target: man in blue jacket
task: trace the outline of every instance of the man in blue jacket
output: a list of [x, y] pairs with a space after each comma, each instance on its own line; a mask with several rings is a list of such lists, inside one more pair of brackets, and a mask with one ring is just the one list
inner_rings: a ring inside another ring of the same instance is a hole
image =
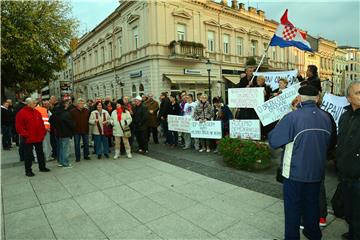
[[299, 226], [302, 218], [304, 227], [303, 234], [310, 239], [321, 239], [322, 234], [319, 225], [319, 199], [320, 183], [324, 174], [327, 152], [331, 144], [333, 134], [331, 118], [323, 111], [318, 108], [316, 104], [319, 98], [319, 91], [312, 86], [307, 85], [300, 88], [297, 98], [297, 109], [284, 116], [273, 130], [269, 134], [269, 143], [272, 148], [277, 148], [284, 147], [284, 151], [282, 161], [282, 175], [284, 178], [283, 186], [285, 217], [285, 239], [300, 239]]

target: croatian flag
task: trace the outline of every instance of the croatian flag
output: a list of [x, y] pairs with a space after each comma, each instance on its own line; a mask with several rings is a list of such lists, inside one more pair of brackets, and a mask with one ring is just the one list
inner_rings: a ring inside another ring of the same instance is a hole
[[288, 11], [287, 9], [281, 18], [281, 22], [278, 27], [272, 39], [271, 38], [270, 46], [278, 46], [282, 48], [285, 47], [289, 47], [293, 46], [305, 51], [308, 51], [313, 52], [310, 45], [306, 40], [306, 32], [301, 31], [296, 28], [295, 27], [288, 19], [287, 13]]

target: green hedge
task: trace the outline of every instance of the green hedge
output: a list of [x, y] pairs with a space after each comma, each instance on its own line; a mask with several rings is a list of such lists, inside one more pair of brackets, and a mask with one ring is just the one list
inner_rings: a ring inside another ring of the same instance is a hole
[[225, 162], [227, 164], [238, 169], [250, 171], [254, 171], [268, 168], [271, 164], [271, 154], [269, 146], [263, 142], [234, 138], [225, 137], [219, 141], [219, 151], [222, 155]]

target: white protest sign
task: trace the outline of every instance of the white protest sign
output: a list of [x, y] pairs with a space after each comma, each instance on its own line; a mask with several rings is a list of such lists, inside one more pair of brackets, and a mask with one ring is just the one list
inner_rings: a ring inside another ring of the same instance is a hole
[[221, 121], [208, 121], [204, 122], [196, 121], [191, 121], [190, 126], [191, 137], [194, 138], [199, 138], [216, 139], [220, 139], [222, 138], [222, 134]]
[[228, 89], [228, 100], [229, 104], [228, 106], [232, 108], [254, 108], [264, 103], [264, 88], [262, 87], [258, 87], [256, 88], [232, 88]]
[[347, 97], [341, 96], [336, 96], [329, 93], [326, 93], [323, 97], [321, 108], [322, 109], [325, 111], [326, 111], [332, 115], [338, 127], [339, 120], [341, 115], [346, 111], [344, 108], [345, 106], [349, 105], [349, 103], [346, 98]]
[[190, 122], [193, 120], [189, 117], [173, 115], [168, 115], [168, 128], [170, 131], [174, 131], [181, 132], [190, 133]]
[[255, 110], [260, 119], [262, 124], [265, 126], [280, 119], [287, 113], [291, 111], [291, 104], [295, 97], [299, 95], [298, 92], [299, 87], [300, 89], [300, 83], [299, 83], [289, 87], [282, 91], [282, 94], [270, 99], [260, 106], [256, 107]]
[[230, 138], [238, 138], [247, 139], [260, 140], [261, 138], [260, 121], [258, 120], [230, 120]]
[[256, 76], [263, 75], [265, 78], [265, 83], [270, 86], [272, 90], [275, 90], [279, 88], [278, 81], [279, 83], [279, 79], [283, 78], [287, 80], [288, 80], [288, 87], [297, 83], [298, 81], [297, 77], [298, 73], [298, 71], [297, 70], [293, 70], [291, 71], [271, 72], [257, 72], [253, 74]]

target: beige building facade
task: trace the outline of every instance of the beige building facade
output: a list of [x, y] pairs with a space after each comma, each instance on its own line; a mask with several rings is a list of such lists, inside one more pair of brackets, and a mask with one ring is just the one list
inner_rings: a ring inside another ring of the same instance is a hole
[[334, 58], [333, 75], [332, 79], [333, 89], [333, 93], [337, 95], [344, 95], [345, 87], [345, 79], [346, 75], [345, 72], [347, 64], [346, 57], [347, 52], [345, 50], [338, 48], [336, 48]]
[[[225, 96], [226, 89], [239, 81], [240, 72], [245, 70], [247, 60], [252, 57], [259, 61], [277, 27], [277, 23], [266, 19], [263, 11], [250, 7], [246, 10], [244, 4], [233, 1], [231, 7], [226, 5], [226, 1], [219, 3], [203, 0], [165, 1], [122, 1], [118, 8], [90, 32], [82, 37], [72, 55], [74, 63], [74, 96], [89, 99], [100, 97], [111, 96], [117, 98], [124, 95], [135, 96], [144, 93], [152, 93], [157, 97], [162, 92], [177, 92], [184, 90], [194, 94], [199, 92], [208, 93], [208, 73], [206, 63], [209, 58], [211, 64], [210, 79], [212, 96]], [[305, 53], [293, 48], [286, 48], [270, 47], [264, 62], [263, 70], [275, 70], [298, 69], [304, 75]]]
[[346, 86], [352, 81], [356, 80], [360, 80], [360, 49], [351, 47], [341, 47], [345, 52], [346, 50], [346, 58], [347, 62], [346, 71], [345, 76], [346, 74], [346, 83], [345, 81]]

